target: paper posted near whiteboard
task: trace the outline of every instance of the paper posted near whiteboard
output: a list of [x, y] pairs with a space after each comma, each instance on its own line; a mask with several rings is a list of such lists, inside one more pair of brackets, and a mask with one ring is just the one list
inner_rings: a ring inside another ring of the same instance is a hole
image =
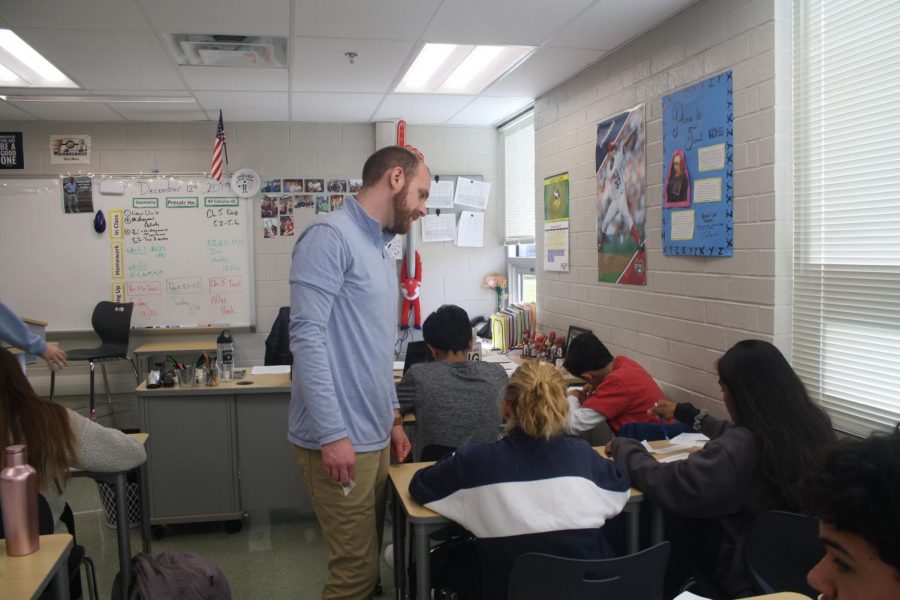
[[422, 238], [423, 242], [431, 242], [454, 241], [456, 233], [456, 217], [453, 212], [438, 215], [434, 214], [427, 215], [421, 219], [422, 229]]
[[450, 209], [453, 207], [454, 185], [453, 180], [447, 180], [443, 181], [432, 181], [429, 197], [426, 203], [426, 208], [431, 209]]
[[456, 245], [460, 247], [483, 247], [484, 243], [484, 212], [477, 212], [465, 211], [461, 213], [457, 228]]
[[487, 206], [490, 194], [491, 184], [461, 177], [458, 177], [454, 199], [454, 204], [485, 210]]

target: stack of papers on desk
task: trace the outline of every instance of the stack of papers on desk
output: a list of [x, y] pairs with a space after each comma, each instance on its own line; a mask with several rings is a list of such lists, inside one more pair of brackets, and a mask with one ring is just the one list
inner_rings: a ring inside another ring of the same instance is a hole
[[288, 374], [291, 370], [291, 365], [274, 365], [270, 366], [254, 366], [251, 371], [251, 375], [274, 374]]
[[687, 451], [694, 449], [702, 448], [709, 439], [708, 437], [700, 433], [683, 433], [668, 440], [668, 444], [658, 443], [656, 447], [652, 446], [645, 440], [641, 442], [643, 446], [649, 453], [656, 454], [669, 454], [675, 452], [681, 452], [685, 455], [677, 454], [659, 462], [669, 462], [676, 460], [676, 456], [683, 458], [687, 457]]

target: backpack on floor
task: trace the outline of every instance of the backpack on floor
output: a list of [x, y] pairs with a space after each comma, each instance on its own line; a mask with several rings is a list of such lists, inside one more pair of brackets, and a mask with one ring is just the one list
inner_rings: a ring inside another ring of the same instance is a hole
[[[140, 552], [131, 560], [132, 580], [127, 600], [230, 600], [231, 594], [226, 578], [220, 569], [208, 559], [194, 553], [178, 551], [164, 551], [154, 558]], [[113, 587], [112, 600], [126, 600], [120, 597], [119, 575], [117, 575]]]

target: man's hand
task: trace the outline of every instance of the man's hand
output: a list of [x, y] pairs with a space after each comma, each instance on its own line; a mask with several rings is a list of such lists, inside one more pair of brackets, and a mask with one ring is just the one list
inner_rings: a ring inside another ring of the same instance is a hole
[[323, 468], [325, 472], [329, 474], [332, 479], [340, 483], [344, 486], [348, 486], [352, 480], [355, 480], [355, 452], [349, 438], [343, 438], [336, 441], [321, 446]]
[[411, 450], [411, 444], [404, 430], [402, 425], [392, 427], [391, 432], [391, 452], [393, 457], [400, 463], [404, 462], [408, 456]]
[[670, 420], [674, 418], [676, 404], [670, 401], [662, 399], [656, 402], [651, 408], [647, 410], [647, 413], [652, 416], [658, 416], [665, 420]]
[[57, 365], [61, 367], [67, 366], [67, 356], [65, 352], [57, 346], [52, 344], [47, 344], [45, 352], [42, 356], [47, 363], [48, 367], [52, 369]]

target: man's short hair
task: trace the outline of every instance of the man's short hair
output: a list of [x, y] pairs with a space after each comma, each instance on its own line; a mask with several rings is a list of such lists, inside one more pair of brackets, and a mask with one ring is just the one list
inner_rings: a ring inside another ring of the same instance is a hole
[[840, 441], [827, 452], [823, 465], [809, 476], [804, 483], [803, 494], [807, 511], [838, 530], [860, 536], [874, 548], [882, 561], [895, 569], [900, 579], [900, 538], [897, 534], [900, 529], [900, 434], [895, 432], [892, 436], [876, 435], [863, 440], [849, 439]]
[[377, 151], [368, 158], [364, 165], [362, 175], [363, 187], [367, 188], [376, 185], [386, 171], [398, 166], [402, 168], [407, 181], [413, 178], [420, 163], [419, 159], [413, 152], [398, 146], [387, 146]]
[[458, 352], [467, 350], [472, 337], [472, 331], [468, 315], [464, 309], [455, 305], [443, 305], [427, 317], [423, 325], [423, 338], [426, 343], [436, 349], [445, 352]]
[[592, 333], [587, 332], [580, 334], [571, 341], [567, 349], [563, 367], [573, 375], [578, 376], [586, 372], [598, 370], [604, 368], [613, 360], [613, 356], [603, 343]]

